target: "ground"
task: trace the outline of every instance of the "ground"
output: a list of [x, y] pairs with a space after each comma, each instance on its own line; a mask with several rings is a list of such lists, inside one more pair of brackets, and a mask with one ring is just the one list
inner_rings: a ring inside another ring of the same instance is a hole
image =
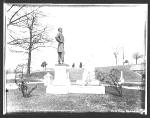
[[[141, 112], [143, 111], [145, 102], [144, 101], [145, 95], [144, 90], [131, 89], [127, 89], [123, 88], [123, 95], [122, 97], [118, 96], [118, 95], [114, 88], [108, 86], [107, 85], [105, 90], [106, 94], [102, 95], [102, 94], [98, 95], [94, 94], [74, 94], [60, 95], [46, 94], [46, 88], [43, 83], [35, 83], [33, 84], [28, 84], [30, 90], [36, 84], [37, 84], [37, 89], [36, 89], [31, 93], [32, 97], [26, 98], [22, 97], [21, 91], [18, 90], [20, 89], [13, 90], [9, 90], [7, 93], [7, 112], [25, 112], [29, 111], [34, 112], [43, 111], [41, 112], [50, 111], [55, 111], [80, 112]], [[126, 68], [118, 67], [123, 70], [125, 75], [125, 82], [129, 82], [131, 83], [126, 83], [128, 87], [129, 86], [135, 86], [135, 82], [141, 82], [141, 79], [136, 77], [135, 74], [130, 71], [125, 67]], [[29, 77], [25, 79], [29, 82], [37, 82], [42, 80], [43, 79], [43, 75], [47, 73], [43, 72], [38, 72], [36, 73], [32, 73], [30, 77]], [[101, 71], [107, 71], [111, 69], [110, 66], [108, 70], [108, 68], [97, 68]], [[8, 80], [7, 83], [15, 82], [14, 81], [14, 80]], [[54, 75], [54, 72], [49, 72], [53, 75]], [[139, 85], [141, 86], [145, 86], [144, 83], [143, 85]]]
[[[123, 89], [123, 97], [119, 97], [112, 87], [106, 87], [106, 93], [105, 95], [87, 94], [76, 94], [58, 95], [46, 94], [46, 87], [41, 83], [40, 83], [35, 91], [33, 91], [32, 96], [28, 98], [23, 98], [21, 93], [18, 89], [16, 90], [10, 90], [7, 94], [7, 112], [24, 112], [29, 111], [34, 112], [43, 111], [58, 111], [77, 112], [126, 112], [133, 112], [131, 111], [140, 112], [144, 107], [144, 91]], [[35, 85], [29, 84], [30, 88]]]

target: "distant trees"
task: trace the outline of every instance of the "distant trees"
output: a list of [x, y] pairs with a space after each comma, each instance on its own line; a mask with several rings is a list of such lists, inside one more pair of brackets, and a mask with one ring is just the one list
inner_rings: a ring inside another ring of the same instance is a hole
[[117, 65], [118, 58], [117, 58], [119, 53], [118, 52], [117, 50], [113, 52], [114, 56], [115, 56], [116, 64]]
[[[121, 54], [121, 53], [120, 53], [122, 48], [122, 50], [122, 64], [124, 65], [125, 64], [129, 64], [129, 60], [128, 59], [125, 55], [124, 48], [123, 47], [121, 48], [116, 48], [113, 50], [113, 54], [115, 58], [115, 64], [118, 65], [118, 59], [120, 63], [121, 59], [120, 58], [121, 56], [120, 54]], [[138, 64], [138, 60], [141, 58], [143, 58], [143, 55], [138, 52], [136, 52], [131, 55], [131, 56], [134, 60], [135, 58], [135, 64]]]
[[144, 56], [138, 53], [140, 52], [137, 52], [133, 54], [133, 58], [135, 59], [137, 65], [138, 62], [138, 59], [142, 58]]
[[[14, 46], [14, 50], [16, 46], [22, 49], [18, 49], [17, 50], [16, 52], [18, 52], [18, 50], [21, 50], [23, 49], [24, 50], [20, 52], [23, 52], [27, 54], [28, 54], [27, 70], [27, 74], [30, 75], [30, 70], [32, 54], [32, 51], [40, 47], [43, 47], [45, 43], [51, 42], [52, 40], [53, 39], [49, 39], [47, 35], [48, 33], [46, 32], [47, 28], [48, 27], [43, 27], [39, 22], [39, 18], [44, 16], [40, 10], [39, 12], [39, 7], [22, 5], [14, 5], [14, 4], [6, 11], [9, 12], [14, 9], [16, 9], [7, 16], [8, 20], [7, 26], [9, 29], [9, 34], [11, 41], [8, 42], [8, 44]], [[19, 32], [15, 31], [16, 27], [18, 30], [18, 28], [20, 29]], [[9, 27], [12, 26], [14, 27]]]
[[123, 66], [125, 64], [124, 61], [125, 63], [124, 59], [125, 55], [124, 57], [124, 48], [122, 48], [123, 52], [123, 57], [122, 55], [123, 62]]

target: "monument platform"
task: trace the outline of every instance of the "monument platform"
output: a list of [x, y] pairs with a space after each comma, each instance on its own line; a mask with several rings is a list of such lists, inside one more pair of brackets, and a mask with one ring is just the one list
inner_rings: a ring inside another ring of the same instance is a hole
[[56, 64], [55, 67], [55, 76], [53, 82], [51, 84], [47, 84], [46, 93], [51, 94], [67, 94], [71, 93], [92, 94], [105, 94], [105, 86], [101, 85], [89, 85], [85, 86], [85, 84], [79, 85], [80, 84], [75, 85], [71, 85], [71, 83], [69, 77], [69, 68], [68, 70], [69, 65], [65, 64]]
[[69, 93], [76, 93], [89, 94], [105, 94], [105, 87], [103, 86], [84, 86], [72, 85], [74, 86], [70, 86], [69, 89]]
[[52, 86], [48, 86], [46, 90], [46, 93], [55, 94], [65, 94], [74, 93], [89, 94], [105, 94], [105, 86], [83, 86], [77, 85], [63, 86], [58, 85], [60, 86], [58, 86], [54, 85], [56, 86], [50, 85]]
[[51, 86], [47, 86], [46, 91], [46, 93], [53, 94], [68, 94], [69, 92], [68, 86], [58, 85], [49, 85]]

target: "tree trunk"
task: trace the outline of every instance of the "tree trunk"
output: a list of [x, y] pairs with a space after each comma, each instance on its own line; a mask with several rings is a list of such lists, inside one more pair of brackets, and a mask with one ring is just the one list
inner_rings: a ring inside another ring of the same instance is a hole
[[28, 58], [28, 62], [27, 71], [27, 75], [30, 75], [30, 71], [31, 61], [31, 49], [29, 49]]
[[30, 71], [31, 63], [31, 58], [32, 44], [32, 30], [33, 29], [29, 28], [30, 34], [30, 42], [29, 47], [28, 51], [29, 49], [28, 56], [28, 60], [27, 71], [27, 75], [30, 75]]
[[124, 50], [123, 52], [123, 66], [124, 64]]
[[116, 58], [116, 66], [117, 64], [117, 56]]
[[138, 60], [136, 57], [136, 63], [137, 65], [137, 60]]

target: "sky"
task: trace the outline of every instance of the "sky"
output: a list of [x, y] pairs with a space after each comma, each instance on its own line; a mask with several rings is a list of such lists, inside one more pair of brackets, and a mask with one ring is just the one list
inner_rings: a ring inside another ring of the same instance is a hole
[[[124, 51], [125, 59], [128, 59], [130, 64], [135, 64], [135, 60], [133, 58], [133, 54], [138, 51], [140, 54], [144, 54], [144, 30], [145, 22], [147, 18], [147, 4], [131, 5], [100, 5], [82, 6], [74, 5], [70, 6], [64, 5], [49, 5], [44, 5], [40, 9], [46, 16], [39, 19], [39, 21], [43, 26], [47, 26], [49, 29], [48, 36], [54, 39], [57, 34], [59, 27], [62, 27], [65, 41], [65, 63], [71, 66], [74, 62], [77, 67], [81, 61], [85, 66], [87, 65], [95, 67], [106, 66], [115, 66], [115, 58], [113, 54], [114, 51], [117, 50], [119, 51], [118, 60], [118, 65], [122, 65], [122, 61], [123, 49]], [[44, 60], [48, 63], [48, 67], [53, 67], [57, 62], [57, 49], [50, 47], [45, 47], [43, 48], [39, 48], [39, 50], [32, 53], [32, 64], [31, 66], [33, 70], [41, 70], [41, 64]], [[27, 63], [27, 55], [23, 54], [19, 54], [10, 52], [10, 47], [6, 44], [6, 57], [5, 62], [6, 68], [13, 68], [19, 63]], [[57, 47], [57, 42], [53, 43], [53, 47]], [[6, 43], [9, 40], [10, 39], [6, 39]], [[51, 46], [48, 43], [47, 46]]]

